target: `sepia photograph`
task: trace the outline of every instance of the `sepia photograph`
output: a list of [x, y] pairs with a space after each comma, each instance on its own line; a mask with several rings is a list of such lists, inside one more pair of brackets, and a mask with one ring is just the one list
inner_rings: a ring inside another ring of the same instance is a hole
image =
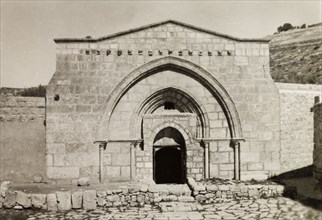
[[0, 220], [82, 219], [99, 220], [197, 220], [210, 219], [233, 220], [322, 220], [322, 0], [276, 0], [114, 0], [0, 0]]

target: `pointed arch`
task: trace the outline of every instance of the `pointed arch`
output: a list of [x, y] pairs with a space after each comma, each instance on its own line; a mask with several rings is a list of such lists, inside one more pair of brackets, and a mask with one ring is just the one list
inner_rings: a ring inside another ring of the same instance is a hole
[[183, 112], [195, 113], [197, 116], [200, 123], [198, 130], [198, 138], [207, 137], [209, 134], [209, 119], [206, 111], [204, 107], [200, 103], [194, 95], [189, 93], [186, 89], [173, 86], [166, 86], [164, 87], [158, 88], [153, 91], [142, 98], [139, 105], [135, 109], [131, 119], [131, 138], [140, 138], [140, 126], [142, 123], [142, 117], [146, 114], [150, 114], [166, 100], [175, 102], [179, 109]]
[[241, 125], [237, 109], [232, 99], [228, 93], [218, 80], [214, 76], [204, 69], [193, 63], [183, 59], [169, 56], [170, 57], [165, 57], [154, 60], [141, 66], [130, 73], [117, 85], [109, 96], [104, 106], [105, 106], [97, 124], [96, 136], [96, 140], [106, 140], [108, 136], [108, 125], [112, 114], [117, 104], [124, 94], [135, 84], [142, 79], [159, 71], [166, 70], [174, 70], [186, 75], [197, 80], [199, 82], [212, 93], [223, 110], [228, 122], [231, 138], [241, 138], [243, 137]]

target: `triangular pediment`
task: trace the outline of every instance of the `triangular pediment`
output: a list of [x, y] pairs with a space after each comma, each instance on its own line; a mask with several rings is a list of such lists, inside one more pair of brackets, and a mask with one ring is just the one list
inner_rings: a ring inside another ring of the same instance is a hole
[[234, 41], [243, 42], [268, 42], [268, 40], [264, 39], [248, 39], [235, 37], [225, 34], [224, 34], [214, 31], [202, 28], [192, 25], [177, 21], [173, 20], [167, 20], [165, 21], [164, 21], [139, 27], [127, 30], [113, 34], [98, 38], [57, 38], [53, 40], [57, 43], [80, 42], [99, 42], [104, 41], [131, 34], [135, 34], [135, 33], [147, 31], [147, 30], [152, 29], [157, 32], [157, 30], [162, 29], [162, 27], [167, 27], [171, 26], [174, 27], [174, 31], [175, 31], [175, 27], [182, 29], [180, 30], [184, 30], [187, 32], [194, 32], [196, 33], [209, 35]]

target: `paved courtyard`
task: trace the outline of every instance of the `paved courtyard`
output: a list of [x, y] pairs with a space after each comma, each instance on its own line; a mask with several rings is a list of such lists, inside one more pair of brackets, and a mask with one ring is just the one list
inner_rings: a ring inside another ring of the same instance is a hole
[[65, 212], [49, 212], [39, 211], [31, 212], [27, 216], [27, 220], [40, 219], [122, 219], [148, 219], [155, 220], [178, 219], [246, 219], [288, 219], [292, 220], [301, 219], [313, 219], [322, 220], [322, 211], [318, 211], [293, 200], [281, 197], [280, 198], [268, 199], [229, 201], [217, 200], [216, 203], [203, 205], [196, 203], [163, 202], [158, 206], [145, 205], [144, 207], [131, 207], [127, 208], [123, 207], [101, 208], [94, 211], [76, 210]]

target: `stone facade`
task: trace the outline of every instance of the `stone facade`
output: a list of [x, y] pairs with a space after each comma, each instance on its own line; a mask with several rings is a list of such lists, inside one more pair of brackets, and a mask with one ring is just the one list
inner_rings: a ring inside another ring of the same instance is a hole
[[159, 174], [156, 170], [156, 157], [160, 149], [176, 149], [181, 158], [178, 166], [183, 166], [184, 177], [193, 177], [197, 179], [213, 177], [244, 179], [256, 178], [263, 179], [282, 171], [281, 128], [281, 97], [277, 87], [269, 73], [269, 47], [267, 41], [260, 39], [240, 39], [174, 21], [167, 21], [96, 39], [91, 38], [79, 39], [56, 39], [57, 47], [57, 69], [47, 88], [46, 136], [47, 158], [47, 174], [49, 178], [70, 180], [88, 176], [93, 180], [101, 179], [107, 181], [128, 180], [137, 178], [154, 179]]
[[315, 105], [312, 109], [314, 113], [314, 144], [313, 163], [313, 174], [315, 179], [322, 185], [322, 105], [317, 96]]

